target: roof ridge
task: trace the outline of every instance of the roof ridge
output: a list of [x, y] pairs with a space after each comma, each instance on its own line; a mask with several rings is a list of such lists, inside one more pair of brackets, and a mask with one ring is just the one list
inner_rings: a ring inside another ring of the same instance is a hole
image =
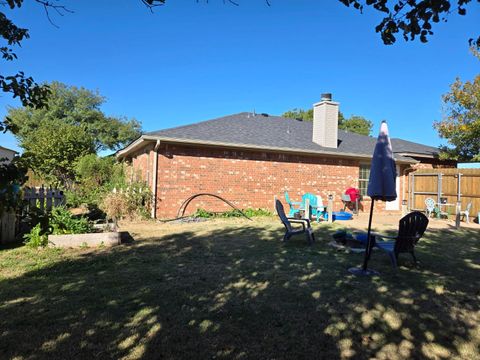
[[438, 150], [439, 147], [437, 146], [428, 145], [412, 141], [399, 138], [391, 138], [391, 140], [395, 140], [400, 141], [411, 144], [425, 146], [423, 147], [427, 147]]

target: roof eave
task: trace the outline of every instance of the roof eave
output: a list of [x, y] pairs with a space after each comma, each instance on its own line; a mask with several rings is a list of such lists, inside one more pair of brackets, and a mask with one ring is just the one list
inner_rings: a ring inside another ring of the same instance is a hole
[[[262, 146], [251, 144], [243, 144], [211, 141], [187, 139], [161, 136], [149, 135], [142, 135], [142, 136], [123, 149], [117, 152], [116, 157], [120, 159], [140, 148], [144, 146], [143, 142], [149, 142], [158, 141], [169, 143], [176, 143], [193, 145], [216, 146], [220, 146], [240, 149], [259, 150], [273, 151], [309, 155], [323, 155], [333, 157], [342, 157], [369, 160], [373, 157], [369, 155], [353, 153], [326, 151], [305, 150], [293, 148]], [[413, 159], [396, 159], [396, 162], [406, 164], [411, 164], [418, 163], [418, 161]]]
[[155, 141], [159, 138], [155, 136], [145, 135], [141, 135], [140, 137], [135, 140], [123, 149], [117, 151], [115, 155], [117, 159], [121, 159], [126, 157], [131, 153], [141, 148], [146, 144], [143, 143], [148, 142]]
[[407, 152], [397, 152], [395, 153], [401, 156], [416, 157], [418, 157], [434, 159], [438, 158], [438, 154], [434, 153], [425, 153]]
[[11, 149], [1, 146], [0, 145], [0, 149], [2, 149], [13, 153], [14, 154], [19, 154], [19, 152], [15, 150]]

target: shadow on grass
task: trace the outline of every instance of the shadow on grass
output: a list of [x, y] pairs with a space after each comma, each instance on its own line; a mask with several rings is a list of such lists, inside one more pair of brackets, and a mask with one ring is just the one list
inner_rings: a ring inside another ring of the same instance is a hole
[[[414, 268], [408, 256], [401, 256], [399, 271], [393, 272], [388, 257], [380, 252], [373, 253], [370, 265], [381, 272], [381, 277], [357, 278], [347, 274], [346, 268], [361, 264], [363, 255], [338, 252], [327, 246], [332, 228], [316, 227], [317, 243], [308, 248], [302, 235], [285, 244], [279, 242], [284, 232], [278, 227], [244, 223], [211, 230], [190, 230], [189, 226], [182, 227], [176, 232], [108, 250], [74, 253], [55, 251], [51, 263], [0, 281], [1, 306], [0, 358], [86, 358], [299, 358], [443, 358], [456, 357], [472, 359], [479, 355], [479, 234], [474, 231], [429, 231], [419, 244], [417, 255], [422, 264]], [[21, 262], [24, 256], [33, 257], [32, 250], [16, 249], [10, 256]]]

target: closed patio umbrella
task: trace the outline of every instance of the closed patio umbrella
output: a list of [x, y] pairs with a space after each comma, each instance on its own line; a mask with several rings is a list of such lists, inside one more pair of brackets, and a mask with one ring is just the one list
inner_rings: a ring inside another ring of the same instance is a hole
[[397, 198], [396, 187], [396, 168], [391, 143], [389, 138], [387, 122], [383, 121], [381, 125], [379, 134], [372, 158], [370, 172], [367, 194], [371, 199], [371, 204], [369, 218], [367, 238], [367, 245], [364, 257], [364, 262], [362, 268], [350, 268], [348, 271], [356, 275], [368, 275], [377, 274], [377, 272], [368, 269], [367, 265], [372, 250], [373, 244], [371, 233], [371, 225], [375, 200], [392, 201]]

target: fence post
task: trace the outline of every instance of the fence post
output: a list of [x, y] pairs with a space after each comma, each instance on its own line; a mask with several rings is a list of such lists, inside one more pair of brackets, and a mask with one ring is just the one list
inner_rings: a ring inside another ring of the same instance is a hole
[[306, 219], [310, 219], [310, 200], [307, 198], [305, 201], [305, 207], [304, 218]]
[[[442, 194], [442, 175], [440, 172], [437, 176], [437, 204], [439, 204], [441, 203], [441, 199], [440, 198]], [[440, 205], [438, 205], [439, 207], [440, 210]]]
[[329, 194], [328, 197], [328, 223], [333, 223], [333, 195]]
[[410, 211], [414, 209], [415, 209], [415, 175], [413, 174], [411, 174], [411, 198]]
[[460, 173], [458, 174], [457, 183], [457, 202], [461, 202], [461, 178], [462, 174]]
[[461, 208], [461, 203], [458, 201], [457, 200], [456, 207], [456, 218], [455, 223], [456, 229], [459, 229], [460, 227], [460, 220], [461, 214], [460, 216]]
[[38, 199], [40, 203], [40, 210], [43, 211], [44, 211], [45, 206], [44, 202], [44, 198], [45, 190], [43, 186], [42, 184], [42, 186], [39, 190], [38, 195]]
[[50, 211], [52, 208], [52, 199], [53, 195], [52, 193], [52, 189], [50, 186], [48, 189], [47, 187], [45, 203], [46, 203], [46, 211]]

